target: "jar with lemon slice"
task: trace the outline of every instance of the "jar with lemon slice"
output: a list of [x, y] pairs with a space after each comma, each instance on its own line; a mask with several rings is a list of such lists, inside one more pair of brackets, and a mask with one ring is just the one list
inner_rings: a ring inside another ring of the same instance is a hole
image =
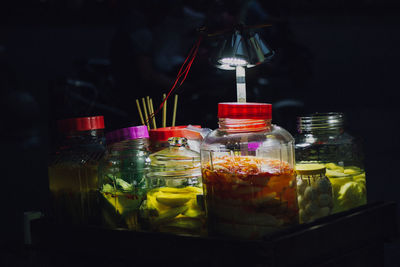
[[205, 215], [203, 201], [203, 194], [201, 178], [200, 161], [200, 154], [187, 148], [187, 142], [186, 138], [173, 137], [169, 139], [170, 147], [149, 155], [150, 163], [146, 177], [148, 189], [147, 199], [141, 209], [141, 216], [148, 224], [150, 230], [178, 234], [200, 235], [205, 234]]
[[366, 177], [363, 165], [363, 154], [360, 139], [354, 137], [345, 131], [345, 122], [343, 113], [317, 113], [298, 118], [298, 133], [295, 137], [296, 142], [295, 147], [296, 163], [319, 163], [324, 165], [326, 169], [326, 175], [329, 179], [332, 186], [333, 208], [332, 214], [345, 211], [366, 204], [367, 202]]

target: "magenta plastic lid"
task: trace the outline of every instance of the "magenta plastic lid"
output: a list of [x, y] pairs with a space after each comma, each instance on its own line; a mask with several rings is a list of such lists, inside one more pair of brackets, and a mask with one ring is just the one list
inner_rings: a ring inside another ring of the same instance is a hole
[[106, 139], [108, 144], [112, 143], [135, 139], [145, 138], [149, 138], [149, 134], [148, 131], [147, 126], [143, 125], [142, 126], [138, 126], [119, 129], [113, 131], [106, 134]]

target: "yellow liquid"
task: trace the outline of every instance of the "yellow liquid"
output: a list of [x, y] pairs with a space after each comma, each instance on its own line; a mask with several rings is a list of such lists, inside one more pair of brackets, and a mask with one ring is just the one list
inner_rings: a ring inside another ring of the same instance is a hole
[[202, 188], [192, 187], [179, 188], [165, 187], [150, 190], [147, 194], [147, 206], [150, 226], [152, 230], [164, 232], [191, 234], [199, 235], [204, 234], [205, 228], [205, 213], [202, 209], [201, 204], [197, 202], [197, 195], [202, 195], [203, 193]]
[[130, 230], [140, 230], [140, 226], [138, 222], [138, 214], [140, 205], [143, 201], [143, 197], [139, 195], [135, 194], [127, 193], [116, 191], [115, 193], [102, 192], [103, 199], [102, 208], [102, 214], [105, 225], [112, 228], [119, 228], [117, 227], [127, 228]]
[[344, 168], [333, 163], [327, 163], [325, 165], [327, 169], [326, 175], [329, 179], [332, 185], [333, 201], [333, 213], [342, 212], [366, 204], [367, 200], [366, 184], [365, 171], [359, 168], [354, 166], [344, 167]]
[[49, 174], [49, 185], [53, 203], [53, 211], [56, 221], [60, 223], [85, 224], [99, 224], [99, 212], [97, 184], [98, 183], [97, 168], [97, 164], [84, 164], [86, 165], [62, 163], [50, 166], [48, 170]]

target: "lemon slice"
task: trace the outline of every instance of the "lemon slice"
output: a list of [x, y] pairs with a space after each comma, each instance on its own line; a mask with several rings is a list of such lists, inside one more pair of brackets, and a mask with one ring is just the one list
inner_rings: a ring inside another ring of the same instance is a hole
[[160, 192], [170, 194], [175, 194], [190, 193], [190, 190], [189, 190], [185, 188], [180, 188], [166, 187], [162, 187], [158, 189], [159, 191]]
[[188, 217], [195, 218], [201, 217], [203, 214], [201, 210], [200, 209], [190, 208], [185, 212], [182, 214]]
[[344, 168], [333, 163], [326, 163], [325, 166], [327, 169], [339, 171], [339, 172], [343, 172], [344, 170]]
[[359, 171], [354, 169], [348, 168], [350, 169], [344, 169], [344, 174], [355, 175], [355, 174], [359, 174], [361, 172]]
[[163, 212], [159, 214], [159, 216], [154, 219], [153, 223], [156, 224], [164, 222], [174, 218], [182, 213], [184, 213], [187, 211], [188, 207], [186, 206], [179, 206], [181, 207], [172, 208]]
[[327, 169], [326, 172], [326, 176], [330, 177], [328, 178], [335, 177], [344, 177], [349, 176], [349, 175], [342, 172], [337, 171], [335, 170], [331, 170]]
[[172, 207], [176, 207], [184, 205], [187, 202], [191, 199], [193, 198], [193, 194], [171, 194], [161, 193], [161, 192], [156, 195], [156, 200], [161, 203], [168, 206]]

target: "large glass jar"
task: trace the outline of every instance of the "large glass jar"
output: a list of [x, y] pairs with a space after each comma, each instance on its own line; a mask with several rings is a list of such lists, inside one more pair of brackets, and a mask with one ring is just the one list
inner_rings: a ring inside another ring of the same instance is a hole
[[101, 204], [103, 225], [113, 228], [126, 228], [132, 230], [140, 230], [140, 224], [138, 221], [139, 208], [146, 196], [146, 184], [144, 175], [146, 166], [146, 161], [149, 154], [148, 145], [148, 133], [147, 126], [130, 127], [116, 130], [106, 134], [107, 147], [107, 151], [99, 165], [99, 189], [101, 196]]
[[72, 118], [58, 121], [58, 128], [61, 133], [61, 136], [58, 148], [52, 158], [48, 168], [49, 185], [52, 201], [52, 211], [54, 219], [57, 223], [68, 224], [99, 225], [100, 221], [100, 217], [99, 202], [97, 190], [98, 184], [98, 163], [103, 154], [105, 149], [104, 142], [104, 120], [103, 116], [93, 116], [95, 117]]
[[219, 127], [206, 136], [201, 147], [201, 159], [203, 183], [210, 235], [222, 235], [243, 238], [256, 239], [284, 228], [298, 223], [298, 211], [294, 165], [294, 139], [287, 131], [280, 127], [271, 124], [271, 105], [262, 103], [219, 103], [218, 107]]
[[297, 187], [299, 211], [299, 215], [300, 223], [307, 223], [326, 216], [330, 215], [333, 207], [332, 192], [332, 187], [329, 179], [325, 176], [326, 168], [323, 164], [296, 164], [297, 182]]
[[296, 140], [296, 159], [297, 163], [321, 163], [325, 165], [326, 169], [326, 175], [331, 181], [333, 192], [333, 213], [341, 212], [367, 203], [365, 172], [363, 162], [363, 156], [362, 147], [359, 140], [345, 131], [344, 126], [344, 113], [331, 113], [317, 113], [298, 118], [298, 133], [295, 138]]
[[150, 165], [146, 176], [149, 189], [147, 196], [147, 202], [143, 209], [143, 217], [148, 221], [150, 231], [156, 231], [173, 233], [178, 234], [203, 235], [205, 232], [205, 214], [203, 200], [203, 192], [201, 180], [200, 159], [200, 154], [187, 148], [186, 138], [170, 138], [170, 146], [167, 148], [150, 155]]

